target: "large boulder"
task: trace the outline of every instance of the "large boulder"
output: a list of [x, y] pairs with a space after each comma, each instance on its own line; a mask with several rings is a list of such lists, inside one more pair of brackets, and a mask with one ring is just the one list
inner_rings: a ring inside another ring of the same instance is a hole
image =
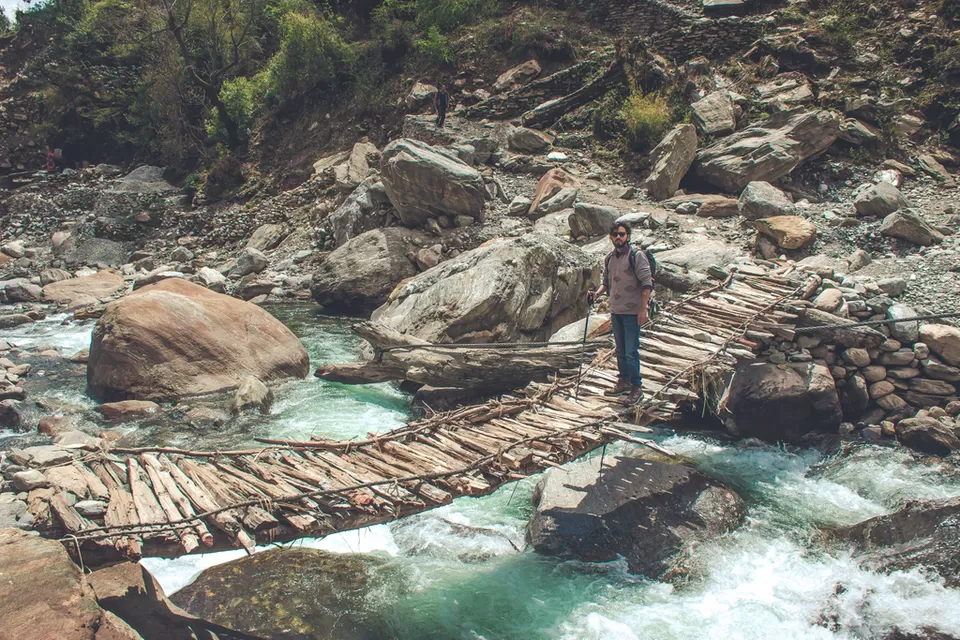
[[796, 214], [796, 207], [787, 194], [767, 182], [759, 181], [749, 182], [740, 195], [738, 202], [739, 214], [746, 219], [751, 220], [781, 216], [791, 216]]
[[331, 253], [321, 262], [313, 276], [311, 291], [318, 303], [331, 310], [339, 312], [367, 314], [386, 302], [389, 295], [396, 285], [405, 279], [416, 275], [417, 270], [409, 255], [415, 253], [424, 240], [419, 232], [397, 227], [371, 230], [351, 239]]
[[651, 171], [644, 184], [651, 198], [658, 201], [672, 197], [678, 188], [681, 180], [687, 172], [695, 159], [698, 141], [695, 128], [688, 124], [681, 124], [672, 129], [651, 152], [650, 157]]
[[928, 246], [942, 242], [944, 237], [942, 233], [930, 225], [920, 214], [916, 209], [900, 209], [886, 216], [880, 226], [880, 235], [901, 239], [918, 246]]
[[389, 203], [385, 188], [378, 175], [371, 175], [358, 186], [337, 209], [327, 217], [326, 225], [333, 237], [337, 246], [341, 245], [364, 232], [382, 226], [384, 218], [380, 213], [383, 207]]
[[928, 323], [921, 325], [919, 332], [919, 339], [928, 346], [931, 351], [948, 363], [955, 366], [960, 366], [960, 329], [949, 325]]
[[715, 91], [698, 101], [691, 104], [692, 118], [698, 133], [703, 136], [719, 136], [731, 133], [736, 129], [736, 116], [733, 101], [728, 91]]
[[592, 562], [608, 562], [624, 556], [630, 572], [653, 578], [669, 577], [680, 572], [686, 555], [695, 546], [739, 527], [745, 516], [744, 502], [735, 492], [696, 470], [676, 465], [619, 456], [607, 457], [601, 478], [599, 458], [548, 471], [534, 491], [534, 512], [528, 524], [528, 538], [536, 552]]
[[346, 161], [334, 168], [334, 176], [337, 188], [345, 192], [350, 192], [354, 189], [373, 172], [373, 168], [379, 160], [379, 151], [375, 145], [369, 142], [358, 142], [353, 147]]
[[817, 230], [814, 224], [802, 217], [793, 215], [784, 215], [755, 220], [754, 225], [759, 233], [774, 240], [779, 247], [786, 249], [799, 249], [816, 240]]
[[252, 249], [262, 252], [271, 250], [277, 247], [283, 239], [285, 231], [283, 225], [277, 224], [264, 224], [257, 228], [251, 236], [247, 243], [246, 247]]
[[946, 456], [956, 450], [960, 450], [960, 441], [951, 428], [931, 416], [910, 418], [899, 421], [896, 425], [896, 433], [899, 441], [905, 445], [920, 452], [940, 456]]
[[[194, 617], [172, 603], [166, 596], [161, 587], [145, 567], [132, 562], [123, 562], [106, 567], [97, 569], [86, 575], [87, 582], [95, 594], [98, 604], [104, 611], [104, 616], [118, 618], [142, 635], [143, 640], [209, 640], [245, 637], [217, 624]], [[102, 638], [99, 629], [95, 640], [116, 640], [121, 639], [140, 640], [141, 636], [106, 635]]]
[[405, 99], [405, 104], [407, 111], [418, 112], [433, 104], [434, 98], [438, 91], [436, 86], [420, 82], [416, 82]]
[[309, 357], [300, 342], [281, 322], [259, 307], [209, 290], [181, 279], [166, 279], [107, 305], [93, 332], [87, 371], [88, 392], [101, 402], [130, 399], [165, 400], [234, 389], [249, 375], [270, 382], [290, 377], [305, 377], [309, 369]]
[[793, 441], [812, 431], [835, 432], [842, 420], [843, 414], [833, 377], [826, 366], [810, 363], [790, 363], [781, 365], [765, 362], [749, 362], [738, 367], [733, 377], [723, 420], [728, 432], [739, 437], [756, 437], [770, 442]]
[[599, 264], [597, 259], [559, 238], [544, 234], [530, 234], [520, 237], [496, 240], [464, 253], [403, 283], [392, 292], [387, 303], [374, 312], [372, 319], [401, 332], [433, 342], [507, 342], [527, 338], [542, 338], [586, 313], [586, 290], [599, 281]]
[[895, 186], [885, 181], [882, 181], [874, 185], [869, 186], [859, 191], [855, 196], [854, 206], [858, 214], [864, 216], [877, 216], [884, 217], [902, 208], [910, 208], [912, 205]]
[[498, 77], [493, 86], [493, 92], [499, 92], [514, 88], [529, 82], [537, 76], [541, 71], [541, 65], [535, 60], [529, 60], [521, 64], [506, 71]]
[[670, 264], [693, 271], [706, 272], [710, 266], [725, 266], [741, 254], [739, 248], [725, 243], [719, 240], [707, 239], [701, 239], [694, 242], [684, 244], [677, 248], [657, 253], [656, 258], [659, 263]]
[[933, 568], [943, 580], [945, 586], [954, 589], [960, 587], [960, 564], [956, 551], [960, 543], [960, 528], [956, 525], [960, 517], [960, 497], [940, 500], [911, 501], [894, 513], [875, 517], [852, 526], [835, 530], [834, 535], [842, 540], [853, 542], [859, 550], [858, 561], [869, 569], [887, 572], [912, 570], [918, 568]]
[[552, 140], [545, 134], [536, 130], [523, 127], [515, 127], [510, 130], [507, 135], [507, 142], [510, 149], [519, 153], [536, 154], [544, 152], [550, 147]]
[[56, 541], [48, 540], [13, 529], [1, 529], [0, 534], [0, 594], [3, 604], [0, 614], [0, 637], [14, 639], [49, 640], [96, 640], [102, 613], [79, 567], [69, 558], [63, 545]]
[[[553, 168], [542, 176], [535, 187], [534, 197], [528, 209], [528, 214], [532, 216], [541, 215], [550, 212], [543, 209], [542, 205], [554, 199], [564, 191], [573, 191], [575, 199], [577, 183], [576, 179], [561, 168]], [[572, 202], [567, 206], [572, 206]]]
[[612, 225], [620, 215], [619, 211], [613, 207], [595, 204], [578, 202], [574, 205], [572, 214], [568, 220], [571, 234], [574, 238], [583, 237], [593, 237], [606, 235]]
[[727, 191], [736, 193], [753, 180], [771, 182], [788, 174], [807, 158], [820, 154], [828, 148], [837, 137], [839, 130], [839, 115], [829, 111], [807, 111], [802, 108], [775, 114], [757, 124], [729, 136], [698, 152], [694, 168], [695, 174], [712, 184]]
[[[269, 638], [382, 638], [394, 636], [385, 617], [389, 611], [373, 593], [402, 590], [403, 578], [396, 567], [375, 556], [354, 554], [337, 554], [306, 548], [293, 547], [288, 549], [271, 549], [207, 569], [195, 581], [172, 596], [172, 601], [193, 615], [256, 637]], [[251, 606], [251, 593], [256, 595], [256, 606]]]
[[402, 222], [409, 226], [421, 226], [429, 219], [444, 215], [454, 216], [464, 215], [483, 221], [483, 210], [486, 194], [483, 179], [477, 170], [459, 159], [425, 143], [410, 139], [399, 139], [389, 144], [383, 151], [381, 163], [382, 179], [388, 196]]
[[72, 306], [80, 304], [91, 304], [111, 298], [125, 290], [127, 285], [120, 274], [111, 270], [103, 270], [93, 275], [54, 282], [44, 287], [43, 295], [44, 299], [50, 302]]

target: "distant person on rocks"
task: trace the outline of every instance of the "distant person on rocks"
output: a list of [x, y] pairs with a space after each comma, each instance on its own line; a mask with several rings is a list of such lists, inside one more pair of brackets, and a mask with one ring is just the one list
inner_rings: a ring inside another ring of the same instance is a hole
[[55, 154], [53, 150], [48, 149], [46, 159], [46, 170], [51, 173], [55, 171], [56, 167], [56, 158]]
[[626, 393], [620, 403], [626, 406], [636, 404], [643, 396], [639, 349], [640, 328], [647, 320], [648, 305], [653, 286], [650, 264], [644, 252], [637, 250], [630, 245], [631, 229], [627, 224], [615, 223], [610, 229], [610, 239], [615, 249], [605, 257], [601, 288], [588, 294], [588, 301], [592, 304], [596, 297], [608, 293], [619, 375], [614, 394]]
[[437, 115], [436, 126], [439, 128], [443, 128], [445, 121], [446, 112], [448, 105], [448, 96], [444, 83], [438, 83], [438, 89], [435, 95], [435, 108]]

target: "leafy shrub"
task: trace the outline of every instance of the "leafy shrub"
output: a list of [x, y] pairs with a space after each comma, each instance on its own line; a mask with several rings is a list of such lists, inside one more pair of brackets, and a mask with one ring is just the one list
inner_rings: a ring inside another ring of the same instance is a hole
[[450, 49], [450, 43], [448, 38], [440, 33], [439, 28], [435, 25], [431, 26], [426, 36], [415, 41], [414, 46], [417, 53], [430, 62], [439, 65], [448, 63], [452, 60]]
[[373, 13], [374, 31], [383, 34], [394, 21], [414, 22], [421, 32], [429, 34], [431, 28], [435, 27], [442, 33], [446, 33], [466, 25], [474, 23], [494, 13], [500, 7], [500, 0], [385, 0]]
[[623, 113], [625, 100], [625, 96], [619, 91], [611, 91], [602, 98], [593, 112], [593, 132], [595, 137], [600, 140], [610, 140], [618, 138], [624, 133], [626, 125]]
[[953, 46], [942, 51], [935, 56], [933, 62], [933, 66], [938, 72], [942, 80], [949, 81], [953, 79], [960, 78], [960, 46]]
[[575, 24], [558, 27], [550, 23], [548, 13], [525, 10], [516, 15], [514, 20], [502, 20], [490, 19], [479, 29], [478, 38], [486, 48], [497, 50], [512, 57], [535, 57], [542, 60], [567, 61], [576, 59], [576, 48], [573, 42], [584, 39], [583, 27]]
[[354, 61], [354, 52], [342, 39], [329, 19], [315, 10], [291, 11], [283, 16], [281, 22], [281, 40], [279, 49], [268, 64], [268, 83], [271, 90], [279, 97], [291, 97], [308, 93], [318, 87], [330, 88], [337, 84], [341, 76], [348, 72]]
[[428, 31], [434, 26], [443, 32], [448, 32], [462, 26], [474, 23], [493, 13], [499, 7], [499, 0], [417, 0], [417, 22], [420, 27]]
[[137, 58], [146, 51], [144, 34], [150, 27], [148, 17], [136, 6], [127, 0], [102, 0], [84, 4], [85, 9], [64, 41], [73, 57], [87, 61], [100, 61], [110, 57], [122, 61]]
[[[236, 123], [244, 139], [248, 138], [250, 130], [264, 103], [268, 90], [268, 78], [266, 73], [260, 73], [251, 78], [239, 77], [225, 81], [220, 93], [220, 98], [232, 120]], [[227, 140], [226, 128], [218, 108], [212, 108], [211, 116], [206, 123], [206, 132], [213, 141], [222, 142]]]
[[646, 151], [654, 147], [660, 140], [666, 132], [671, 123], [672, 109], [667, 99], [661, 95], [653, 93], [645, 94], [634, 92], [625, 101], [622, 111], [628, 144], [634, 151]]
[[960, 5], [954, 0], [941, 0], [941, 4], [937, 14], [946, 21], [952, 21], [960, 19]]

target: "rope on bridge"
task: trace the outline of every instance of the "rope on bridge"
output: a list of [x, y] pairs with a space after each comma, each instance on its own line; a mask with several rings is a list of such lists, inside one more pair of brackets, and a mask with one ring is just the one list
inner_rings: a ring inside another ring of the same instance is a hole
[[799, 327], [792, 329], [796, 333], [810, 333], [826, 329], [848, 328], [894, 324], [932, 319], [939, 319], [960, 317], [960, 312], [951, 312], [949, 313], [942, 313], [919, 315], [900, 319], [888, 318], [880, 320], [866, 321], [856, 321], [852, 320], [845, 323], [840, 323], [803, 327]]

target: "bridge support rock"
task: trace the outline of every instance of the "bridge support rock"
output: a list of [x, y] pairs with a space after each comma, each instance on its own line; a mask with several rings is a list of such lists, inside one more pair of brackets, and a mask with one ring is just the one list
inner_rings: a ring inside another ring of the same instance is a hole
[[668, 579], [683, 574], [685, 553], [690, 546], [735, 529], [742, 524], [745, 514], [744, 503], [737, 493], [692, 468], [636, 458], [607, 456], [601, 477], [599, 458], [548, 472], [537, 486], [534, 495], [535, 510], [528, 525], [527, 537], [537, 552], [593, 562], [607, 562], [623, 555], [631, 572], [654, 578]]

